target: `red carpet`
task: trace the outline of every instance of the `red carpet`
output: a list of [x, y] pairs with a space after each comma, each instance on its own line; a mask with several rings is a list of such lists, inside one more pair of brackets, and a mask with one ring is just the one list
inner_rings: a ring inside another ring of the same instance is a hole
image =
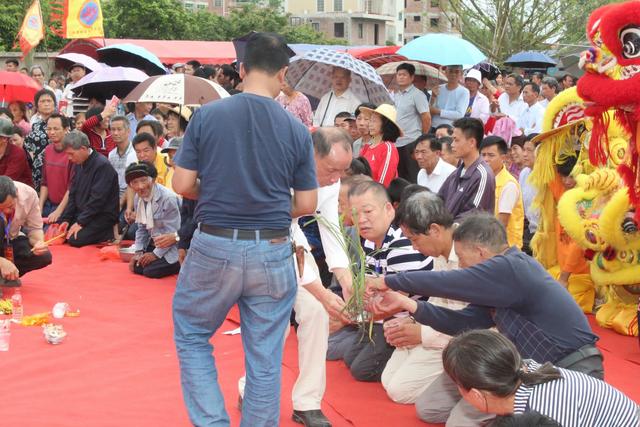
[[[54, 251], [54, 265], [23, 277], [23, 294], [25, 314], [49, 311], [55, 302], [64, 301], [81, 311], [80, 317], [60, 320], [68, 334], [64, 344], [55, 347], [45, 342], [40, 327], [13, 326], [10, 352], [0, 352], [0, 362], [3, 387], [0, 396], [3, 424], [21, 426], [112, 426], [118, 424], [140, 426], [188, 426], [189, 422], [182, 402], [177, 361], [172, 338], [171, 300], [176, 278], [153, 280], [132, 276], [124, 263], [99, 260], [97, 248], [74, 249], [56, 245]], [[327, 388], [323, 409], [335, 427], [389, 425], [426, 426], [415, 418], [414, 407], [391, 403], [380, 385], [354, 382], [341, 362], [328, 362]], [[640, 403], [640, 374], [638, 341], [596, 328], [605, 354], [607, 379]], [[239, 425], [240, 412], [235, 408], [237, 397], [237, 380], [244, 370], [240, 336], [219, 335], [214, 338], [220, 379], [232, 425]], [[297, 358], [295, 334], [291, 334], [286, 346], [283, 373], [281, 425], [292, 426], [290, 393], [297, 374]], [[223, 331], [237, 328], [235, 323], [226, 321]]]

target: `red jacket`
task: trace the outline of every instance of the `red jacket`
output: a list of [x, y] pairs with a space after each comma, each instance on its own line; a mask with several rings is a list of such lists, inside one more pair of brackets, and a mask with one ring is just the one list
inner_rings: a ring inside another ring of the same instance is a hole
[[99, 114], [86, 120], [83, 124], [81, 129], [87, 136], [93, 149], [108, 158], [108, 154], [116, 145], [113, 141], [108, 128], [106, 131], [107, 136], [103, 141], [102, 137], [93, 129], [102, 121], [102, 116]]
[[361, 148], [360, 155], [368, 160], [372, 173], [372, 178], [386, 187], [388, 187], [392, 180], [397, 177], [397, 169], [399, 161], [399, 155], [394, 143], [386, 141], [384, 141], [374, 148], [371, 148], [370, 144], [366, 144]]

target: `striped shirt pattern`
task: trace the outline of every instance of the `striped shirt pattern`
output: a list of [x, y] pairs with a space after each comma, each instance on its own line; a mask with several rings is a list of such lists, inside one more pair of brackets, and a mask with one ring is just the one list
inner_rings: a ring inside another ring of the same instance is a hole
[[366, 261], [367, 265], [370, 270], [379, 274], [383, 274], [394, 273], [404, 271], [431, 270], [433, 267], [433, 258], [424, 256], [413, 248], [410, 240], [403, 235], [400, 228], [396, 229], [392, 225], [388, 231], [381, 248], [376, 250], [374, 242], [367, 240], [363, 240], [362, 244], [366, 257]]
[[[640, 407], [623, 393], [602, 381], [582, 373], [558, 368], [564, 378], [533, 386], [521, 385], [515, 393], [514, 408], [514, 413], [519, 414], [530, 411], [536, 411], [553, 419], [564, 427], [638, 427], [640, 423]], [[533, 360], [526, 360], [527, 371], [534, 371], [542, 366]]]

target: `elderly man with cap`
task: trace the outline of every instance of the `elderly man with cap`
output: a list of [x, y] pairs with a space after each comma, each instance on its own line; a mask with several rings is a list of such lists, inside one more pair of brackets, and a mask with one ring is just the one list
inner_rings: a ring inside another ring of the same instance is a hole
[[465, 86], [469, 92], [469, 103], [465, 113], [465, 117], [470, 117], [480, 119], [485, 125], [491, 114], [490, 103], [487, 97], [478, 90], [482, 87], [482, 80], [481, 71], [474, 69], [470, 69], [465, 76]]
[[43, 223], [36, 191], [28, 185], [13, 180], [6, 176], [0, 176], [0, 221], [2, 237], [0, 241], [0, 286], [21, 286], [18, 277], [30, 271], [42, 268], [52, 263], [52, 256], [44, 242]]
[[[125, 174], [126, 182], [135, 193], [137, 231], [134, 246], [136, 254], [130, 262], [130, 268], [132, 272], [151, 278], [159, 278], [179, 273], [180, 265], [178, 261], [177, 232], [180, 227], [179, 199], [177, 195], [165, 187], [155, 182], [157, 174], [155, 167], [151, 164], [141, 162], [127, 166]], [[160, 248], [155, 243], [156, 238], [168, 234], [173, 234], [175, 240], [172, 245]]]
[[4, 175], [33, 187], [33, 180], [30, 166], [27, 159], [27, 155], [25, 150], [11, 143], [10, 139], [14, 136], [14, 126], [10, 121], [0, 117], [0, 175]]
[[69, 69], [70, 83], [64, 88], [59, 108], [60, 112], [64, 114], [68, 117], [74, 117], [80, 113], [85, 113], [89, 107], [89, 99], [75, 96], [71, 88], [76, 83], [86, 75], [86, 69], [84, 65], [79, 63], [73, 63]]

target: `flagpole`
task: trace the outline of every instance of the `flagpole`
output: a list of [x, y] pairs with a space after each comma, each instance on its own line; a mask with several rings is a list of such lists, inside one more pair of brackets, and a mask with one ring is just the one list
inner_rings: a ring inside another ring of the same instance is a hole
[[[40, 16], [42, 21], [43, 37], [43, 42], [45, 50], [45, 56], [47, 64], [47, 70], [50, 71], [49, 68], [49, 60], [47, 42], [47, 30], [45, 26], [44, 19], [44, 13], [43, 15], [41, 4], [39, 0], [38, 3], [38, 7]], [[43, 87], [43, 89], [46, 84], [48, 84], [48, 79]], [[35, 48], [34, 50], [34, 60], [35, 58]]]

